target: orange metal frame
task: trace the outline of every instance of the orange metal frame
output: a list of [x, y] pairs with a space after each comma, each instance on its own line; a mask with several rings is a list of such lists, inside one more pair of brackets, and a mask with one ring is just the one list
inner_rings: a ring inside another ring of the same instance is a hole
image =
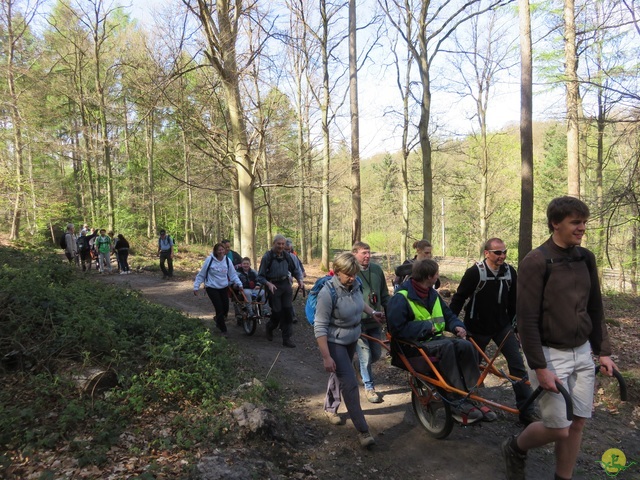
[[[474, 392], [484, 381], [487, 376], [491, 374], [503, 379], [517, 382], [523, 379], [512, 376], [498, 370], [494, 365], [495, 361], [501, 350], [503, 344], [499, 345], [493, 357], [489, 358], [484, 351], [482, 351], [473, 339], [469, 339], [486, 363], [486, 365], [479, 365], [481, 372], [480, 378], [475, 386], [468, 392], [457, 389], [447, 383], [438, 370], [434, 363], [425, 350], [421, 345], [413, 342], [395, 339], [396, 342], [417, 348], [431, 371], [433, 375], [425, 375], [415, 370], [404, 354], [398, 351], [398, 357], [401, 361], [410, 375], [444, 391], [457, 394], [470, 399], [513, 414], [519, 414], [519, 409], [507, 406], [482, 397]], [[384, 341], [374, 337], [364, 334], [361, 335], [362, 337], [380, 344], [388, 351], [390, 351], [391, 334], [387, 333], [387, 340]], [[409, 382], [412, 389], [417, 396], [418, 393], [413, 382]]]

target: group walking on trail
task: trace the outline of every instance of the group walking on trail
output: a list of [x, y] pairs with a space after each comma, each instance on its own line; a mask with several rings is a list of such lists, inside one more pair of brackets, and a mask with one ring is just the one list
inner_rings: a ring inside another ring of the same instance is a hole
[[[481, 359], [492, 341], [506, 360], [510, 376], [521, 380], [511, 383], [522, 432], [504, 440], [499, 448], [508, 480], [525, 480], [528, 451], [555, 442], [555, 480], [572, 479], [587, 419], [591, 418], [594, 395], [595, 370], [592, 355], [598, 357], [601, 372], [611, 377], [616, 366], [612, 359], [594, 253], [581, 246], [589, 213], [587, 205], [572, 196], [553, 199], [547, 208], [547, 225], [551, 236], [541, 245], [527, 254], [517, 270], [506, 262], [508, 247], [499, 236], [485, 240], [483, 258], [466, 269], [449, 305], [439, 293], [439, 265], [432, 257], [429, 240], [415, 242], [416, 256], [395, 269], [390, 294], [382, 267], [371, 260], [370, 245], [357, 241], [349, 252], [336, 254], [329, 277], [319, 279], [306, 302], [314, 301], [312, 324], [322, 366], [329, 373], [322, 414], [332, 426], [345, 425], [345, 416], [339, 411], [343, 403], [363, 449], [377, 444], [361, 405], [359, 378], [364, 388], [364, 399], [373, 404], [384, 403], [384, 393], [377, 390], [372, 365], [381, 358], [385, 327], [390, 339], [409, 343], [400, 353], [390, 342], [391, 365], [400, 366], [400, 355], [414, 371], [433, 376], [431, 361], [437, 362], [438, 373], [453, 390], [439, 393], [450, 407], [454, 418], [464, 424], [498, 420], [496, 413], [470, 394], [480, 387]], [[248, 300], [248, 315], [256, 315], [251, 308], [252, 301], [264, 306], [266, 340], [272, 342], [278, 331], [284, 348], [294, 348], [293, 280], [304, 291], [304, 267], [294, 251], [292, 241], [277, 233], [269, 250], [262, 255], [257, 271], [251, 267], [251, 259], [232, 250], [228, 239], [216, 243], [195, 277], [192, 288], [195, 296], [203, 285], [215, 311], [215, 325], [221, 336], [228, 336], [229, 288]], [[110, 254], [116, 250], [119, 269], [128, 274], [129, 243], [121, 233], [114, 242], [104, 229], [91, 233], [85, 227], [77, 237], [72, 223], [68, 225], [62, 241], [67, 261], [91, 270], [90, 251], [96, 249], [99, 272], [111, 272]], [[173, 276], [174, 239], [162, 229], [157, 245], [161, 272], [166, 280]], [[566, 389], [573, 405], [573, 418], [567, 418], [562, 388]], [[528, 401], [537, 387], [543, 390], [535, 405]]]

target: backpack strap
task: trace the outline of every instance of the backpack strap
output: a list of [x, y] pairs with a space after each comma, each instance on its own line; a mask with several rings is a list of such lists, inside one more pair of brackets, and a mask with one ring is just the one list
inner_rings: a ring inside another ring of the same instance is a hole
[[504, 265], [506, 269], [504, 274], [497, 276], [488, 276], [485, 261], [477, 261], [475, 264], [479, 271], [479, 281], [473, 294], [471, 302], [471, 307], [469, 311], [470, 318], [473, 318], [475, 310], [475, 302], [477, 293], [483, 289], [488, 280], [500, 281], [500, 285], [498, 295], [498, 303], [501, 303], [504, 283], [502, 281], [506, 281], [507, 291], [510, 290], [512, 279], [510, 266], [505, 261]]
[[591, 271], [592, 265], [589, 256], [584, 248], [576, 245], [576, 251], [581, 254], [577, 256], [567, 256], [556, 258], [550, 258], [548, 248], [543, 244], [536, 248], [545, 256], [545, 273], [543, 279], [543, 286], [542, 291], [544, 292], [547, 283], [552, 271], [551, 265], [565, 262], [570, 263], [580, 261], [585, 261], [589, 271]]
[[209, 257], [209, 261], [206, 268], [205, 273], [205, 277], [204, 281], [205, 287], [206, 289], [206, 282], [208, 278], [210, 266], [211, 266], [213, 259], [213, 255], [212, 253]]
[[472, 319], [474, 315], [475, 311], [475, 305], [476, 297], [477, 293], [483, 289], [486, 284], [487, 279], [486, 264], [482, 261], [477, 261], [475, 264], [479, 272], [479, 280], [475, 290], [472, 296], [471, 304], [469, 314], [470, 319]]

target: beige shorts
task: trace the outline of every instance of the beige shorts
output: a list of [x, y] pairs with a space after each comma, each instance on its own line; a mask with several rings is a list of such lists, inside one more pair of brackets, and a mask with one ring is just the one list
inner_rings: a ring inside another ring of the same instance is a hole
[[[571, 349], [559, 349], [542, 346], [547, 364], [547, 368], [554, 373], [561, 381], [563, 386], [569, 393], [572, 399], [574, 417], [591, 418], [593, 405], [595, 378], [595, 366], [592, 359], [590, 346], [588, 342], [581, 346]], [[567, 428], [572, 422], [566, 418], [566, 404], [561, 394], [545, 391], [538, 398], [538, 403], [543, 423], [547, 428]], [[535, 371], [529, 369], [529, 376], [532, 388], [536, 389], [539, 385]]]

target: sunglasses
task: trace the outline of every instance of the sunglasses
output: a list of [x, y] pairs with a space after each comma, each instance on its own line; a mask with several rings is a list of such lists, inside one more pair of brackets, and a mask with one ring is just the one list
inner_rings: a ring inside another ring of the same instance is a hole
[[503, 255], [503, 254], [506, 255], [507, 253], [507, 249], [503, 250], [487, 250], [492, 253], [493, 253], [498, 256]]

